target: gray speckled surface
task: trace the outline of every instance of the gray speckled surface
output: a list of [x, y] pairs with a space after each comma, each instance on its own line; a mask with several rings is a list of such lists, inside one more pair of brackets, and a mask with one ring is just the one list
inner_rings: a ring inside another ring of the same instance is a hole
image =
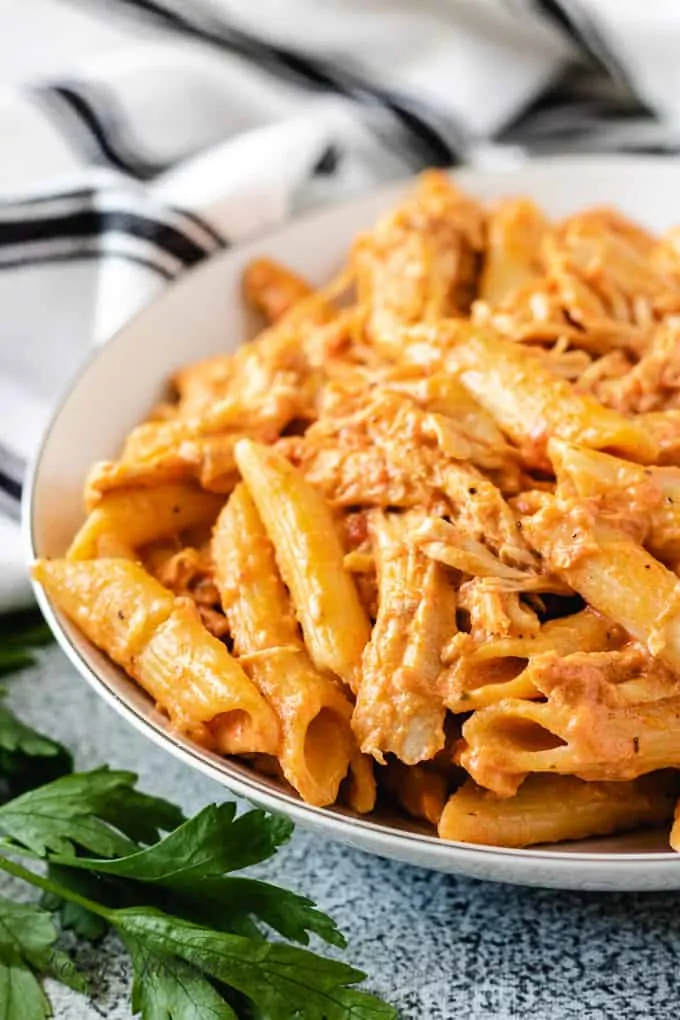
[[[398, 1006], [404, 1020], [561, 1020], [630, 1020], [676, 1017], [680, 942], [680, 895], [671, 893], [622, 895], [554, 892], [488, 884], [429, 872], [375, 858], [298, 830], [289, 845], [260, 872], [268, 878], [311, 896], [336, 919], [351, 943], [345, 958], [368, 972], [371, 988]], [[179, 801], [188, 812], [224, 795], [222, 788], [187, 768], [137, 734], [85, 684], [57, 649], [44, 653], [40, 667], [9, 681], [11, 703], [22, 716], [75, 749], [79, 768], [106, 762], [138, 771], [144, 787]], [[78, 960], [94, 977], [92, 1002], [51, 982], [49, 986], [57, 1020], [127, 1020], [130, 1014], [127, 1002], [128, 973], [124, 956], [113, 938], [94, 949], [85, 946]], [[0, 891], [8, 889], [0, 878]]]

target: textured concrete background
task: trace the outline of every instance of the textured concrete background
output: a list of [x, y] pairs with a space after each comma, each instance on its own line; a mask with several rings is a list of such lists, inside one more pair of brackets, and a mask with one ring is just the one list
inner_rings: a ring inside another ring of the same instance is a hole
[[[611, 1020], [659, 1020], [677, 1016], [678, 969], [680, 964], [680, 895], [668, 893], [620, 895], [533, 890], [460, 879], [384, 861], [299, 830], [274, 861], [259, 869], [262, 876], [312, 897], [322, 909], [332, 914], [349, 939], [347, 961], [368, 971], [370, 988], [399, 1006], [403, 1020]], [[211, 801], [223, 799], [226, 792], [141, 737], [88, 687], [57, 649], [44, 652], [40, 667], [9, 680], [10, 702], [22, 717], [74, 748], [81, 769], [105, 763], [138, 771], [144, 788], [176, 800], [190, 813]], [[130, 1015], [127, 995], [129, 975], [125, 956], [113, 938], [99, 946], [81, 950], [77, 960], [94, 975], [92, 1002], [55, 984], [48, 984], [57, 1020], [126, 1020]], [[9, 886], [0, 880], [0, 894]]]

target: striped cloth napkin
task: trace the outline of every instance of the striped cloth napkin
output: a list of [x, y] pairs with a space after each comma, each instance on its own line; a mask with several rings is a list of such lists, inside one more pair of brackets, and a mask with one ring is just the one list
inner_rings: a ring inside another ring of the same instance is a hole
[[[92, 344], [106, 340], [125, 320], [184, 271], [221, 248], [323, 202], [355, 195], [380, 182], [408, 175], [425, 166], [523, 159], [526, 153], [594, 150], [674, 153], [680, 146], [680, 10], [672, 0], [487, 0], [430, 0], [417, 6], [404, 0], [257, 0], [86, 0], [32, 0], [30, 5], [5, 5], [0, 15], [0, 68], [13, 68], [12, 81], [0, 90], [0, 135], [5, 141], [0, 173], [0, 610], [30, 599], [17, 520], [24, 472], [54, 400]], [[39, 54], [35, 74], [21, 73], [31, 53]]]

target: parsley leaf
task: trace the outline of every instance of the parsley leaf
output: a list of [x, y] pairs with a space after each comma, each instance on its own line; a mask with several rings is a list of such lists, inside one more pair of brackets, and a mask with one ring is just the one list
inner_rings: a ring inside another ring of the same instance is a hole
[[[210, 805], [180, 826], [155, 845], [124, 858], [108, 862], [86, 862], [86, 866], [92, 866], [107, 873], [138, 880], [170, 884], [174, 886], [187, 885], [203, 879], [229, 872], [269, 858], [281, 843], [288, 839], [292, 831], [292, 824], [278, 816], [271, 816], [260, 810], [250, 811], [236, 818], [236, 807], [232, 802], [219, 805]], [[76, 866], [83, 866], [83, 862], [78, 861]]]
[[[262, 921], [288, 939], [308, 944], [310, 931], [332, 944], [344, 948], [346, 942], [329, 917], [314, 909], [311, 901], [263, 882], [250, 879], [228, 877], [225, 873], [272, 855], [283, 840], [289, 837], [291, 826], [286, 821], [258, 810], [250, 811], [236, 818], [234, 804], [210, 805], [156, 844], [129, 856], [111, 860], [57, 858], [61, 864], [172, 890], [172, 911], [187, 919], [222, 930], [253, 936], [258, 933], [251, 923], [252, 918]], [[147, 892], [144, 902], [164, 908], [169, 901]]]
[[[45, 892], [41, 901], [44, 908], [58, 915], [62, 929], [73, 931], [76, 936], [92, 942], [99, 940], [109, 929], [108, 920], [79, 903], [64, 898], [51, 892]], [[106, 905], [118, 905], [128, 901], [121, 900], [119, 890], [111, 883], [94, 874], [77, 871], [50, 863], [47, 869], [47, 876], [76, 895]]]
[[[313, 901], [305, 897], [266, 882], [248, 878], [227, 877], [220, 880], [201, 883], [197, 890], [198, 895], [191, 917], [218, 930], [230, 930], [240, 934], [251, 933], [234, 925], [240, 918], [254, 918], [266, 924], [285, 938], [308, 946], [310, 931], [328, 943], [346, 949], [346, 940], [332, 919], [315, 908]], [[220, 923], [220, 918], [227, 918], [230, 928], [224, 929]]]
[[[60, 744], [44, 736], [22, 722], [5, 706], [0, 703], [0, 776], [8, 791], [13, 795], [50, 781], [71, 771], [72, 767], [72, 758], [69, 752]], [[0, 698], [5, 693], [0, 691]]]
[[395, 1020], [396, 1014], [393, 1008], [371, 995], [351, 987], [365, 978], [364, 973], [343, 963], [322, 958], [304, 949], [210, 930], [150, 908], [128, 908], [111, 912], [110, 920], [125, 940], [132, 939], [142, 945], [146, 952], [161, 958], [179, 958], [246, 996], [271, 1020]]
[[[5, 706], [0, 704], [0, 780], [3, 786], [3, 792], [13, 796], [26, 790], [50, 781], [72, 770], [72, 756], [62, 745], [40, 734], [22, 722]], [[37, 611], [29, 610], [0, 617], [0, 676], [17, 671], [33, 664], [31, 649], [53, 640], [50, 632]], [[0, 698], [5, 697], [5, 692], [0, 689]]]
[[[353, 987], [365, 977], [362, 972], [340, 962], [324, 959], [304, 949], [209, 929], [151, 907], [109, 908], [85, 898], [52, 878], [47, 879], [0, 857], [2, 869], [62, 898], [71, 899], [105, 919], [117, 931], [134, 957], [136, 990], [134, 1007], [143, 1011], [144, 1020], [190, 1020], [201, 1015], [197, 1008], [211, 1009], [206, 1016], [233, 1018], [220, 1002], [220, 998], [235, 1012], [231, 1004], [240, 996], [247, 1000], [235, 1014], [239, 1017], [258, 1015], [265, 1020], [396, 1020], [395, 1010], [380, 1000]], [[146, 971], [151, 972], [148, 985], [145, 978]], [[16, 1020], [25, 1020], [20, 1012]]]
[[37, 610], [26, 610], [0, 616], [0, 676], [11, 673], [32, 665], [35, 661], [30, 649], [49, 643], [53, 640], [51, 633]]
[[0, 676], [4, 676], [21, 670], [30, 667], [34, 662], [33, 656], [27, 651], [20, 647], [9, 647], [5, 646], [0, 649]]
[[[72, 856], [76, 846], [103, 857], [120, 857], [135, 853], [140, 845], [127, 834], [156, 833], [174, 820], [183, 818], [180, 811], [164, 801], [141, 794], [132, 788], [137, 778], [134, 773], [110, 770], [104, 767], [92, 771], [72, 774], [19, 796], [0, 807], [0, 831], [38, 855], [52, 853]], [[141, 815], [144, 808], [148, 815], [142, 826]]]
[[42, 646], [53, 642], [53, 637], [39, 610], [34, 608], [7, 613], [0, 616], [0, 645], [1, 649], [16, 647], [28, 648]]
[[139, 1013], [143, 1020], [237, 1020], [237, 1015], [216, 989], [200, 970], [175, 957], [160, 957], [148, 952], [143, 943], [129, 937], [123, 940], [131, 956], [133, 967], [132, 1008], [135, 1014]]
[[[99, 814], [102, 819], [126, 834], [131, 839], [140, 844], [152, 844], [159, 840], [162, 832], [170, 832], [185, 822], [185, 817], [180, 808], [166, 800], [143, 793], [136, 789], [128, 781], [110, 791], [99, 808]], [[134, 774], [126, 774], [132, 777], [132, 784], [138, 779]]]
[[53, 977], [79, 991], [85, 991], [85, 983], [68, 956], [53, 947], [58, 933], [48, 913], [34, 905], [15, 903], [3, 897], [0, 901], [0, 1003], [3, 1009], [3, 1016], [9, 1018], [16, 1017], [22, 1020], [43, 1020], [51, 1015], [51, 1009], [36, 975]]

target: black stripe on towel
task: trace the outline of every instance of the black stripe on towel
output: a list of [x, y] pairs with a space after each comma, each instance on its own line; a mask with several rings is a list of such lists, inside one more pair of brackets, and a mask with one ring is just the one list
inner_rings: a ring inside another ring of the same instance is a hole
[[[299, 53], [286, 47], [269, 44], [225, 22], [206, 10], [200, 11], [198, 4], [187, 5], [182, 11], [174, 10], [155, 0], [101, 0], [108, 11], [115, 5], [132, 10], [183, 34], [241, 55], [266, 71], [299, 85], [344, 96], [353, 100], [370, 115], [371, 109], [388, 112], [407, 135], [409, 148], [418, 156], [418, 164], [449, 165], [459, 162], [462, 154], [464, 132], [446, 116], [446, 131], [439, 127], [444, 118], [435, 115], [424, 106], [397, 92], [371, 84], [349, 69]], [[395, 146], [395, 140], [385, 138], [383, 133], [376, 129], [383, 144]]]
[[224, 248], [229, 247], [229, 242], [227, 238], [210, 223], [200, 215], [193, 211], [171, 207], [173, 213], [196, 225], [210, 237], [215, 243], [215, 248]]
[[[47, 207], [52, 204], [72, 203], [67, 215], [73, 215], [80, 212], [89, 212], [107, 197], [107, 189], [86, 188], [75, 190], [42, 194], [9, 202], [0, 202], [0, 224], [3, 220], [3, 212], [10, 209], [16, 219], [21, 218], [15, 215], [25, 208], [28, 213], [33, 214], [42, 207]], [[206, 248], [206, 252], [229, 247], [229, 241], [207, 219], [192, 211], [170, 206], [163, 209], [176, 222], [173, 229], [180, 230], [184, 224], [197, 227], [211, 243]], [[158, 223], [160, 229], [164, 224], [149, 212], [144, 218]], [[45, 218], [49, 217], [51, 211], [47, 208]], [[26, 219], [33, 219], [33, 215], [27, 215]], [[185, 233], [194, 234], [189, 228]]]
[[58, 191], [48, 194], [42, 193], [37, 195], [24, 198], [23, 196], [19, 201], [4, 202], [0, 202], [0, 216], [2, 212], [2, 209], [7, 207], [18, 208], [25, 206], [32, 207], [43, 205], [57, 201], [68, 200], [83, 200], [84, 205], [91, 204], [96, 193], [95, 189], [89, 188], [83, 188], [74, 190]]
[[104, 259], [117, 259], [138, 265], [151, 270], [167, 281], [172, 281], [177, 278], [177, 274], [156, 262], [133, 253], [108, 248], [94, 251], [83, 250], [44, 252], [38, 255], [32, 254], [14, 254], [10, 249], [0, 250], [0, 270], [28, 268], [36, 266], [82, 261], [100, 261]]
[[105, 210], [89, 209], [61, 216], [2, 221], [0, 212], [0, 248], [13, 245], [23, 245], [60, 238], [79, 238], [100, 237], [105, 234], [120, 233], [142, 240], [174, 257], [187, 267], [195, 265], [205, 257], [207, 250], [176, 228], [157, 220], [123, 210]]
[[22, 494], [22, 484], [18, 481], [7, 474], [0, 469], [0, 490], [11, 499], [20, 502]]
[[0, 511], [14, 519], [18, 519], [20, 503], [22, 494], [22, 481], [25, 470], [25, 462], [3, 444], [0, 442]]
[[142, 181], [149, 181], [168, 168], [172, 163], [151, 162], [132, 150], [132, 144], [126, 136], [123, 119], [113, 94], [100, 86], [67, 83], [49, 86], [33, 90], [33, 95], [46, 106], [50, 113], [54, 112], [64, 125], [68, 138], [83, 154], [89, 162], [110, 166]]
[[636, 95], [635, 88], [628, 72], [618, 56], [610, 46], [586, 7], [577, 0], [537, 0], [537, 8], [544, 13], [549, 20], [558, 25], [561, 29], [593, 63], [621, 85], [632, 95]]

